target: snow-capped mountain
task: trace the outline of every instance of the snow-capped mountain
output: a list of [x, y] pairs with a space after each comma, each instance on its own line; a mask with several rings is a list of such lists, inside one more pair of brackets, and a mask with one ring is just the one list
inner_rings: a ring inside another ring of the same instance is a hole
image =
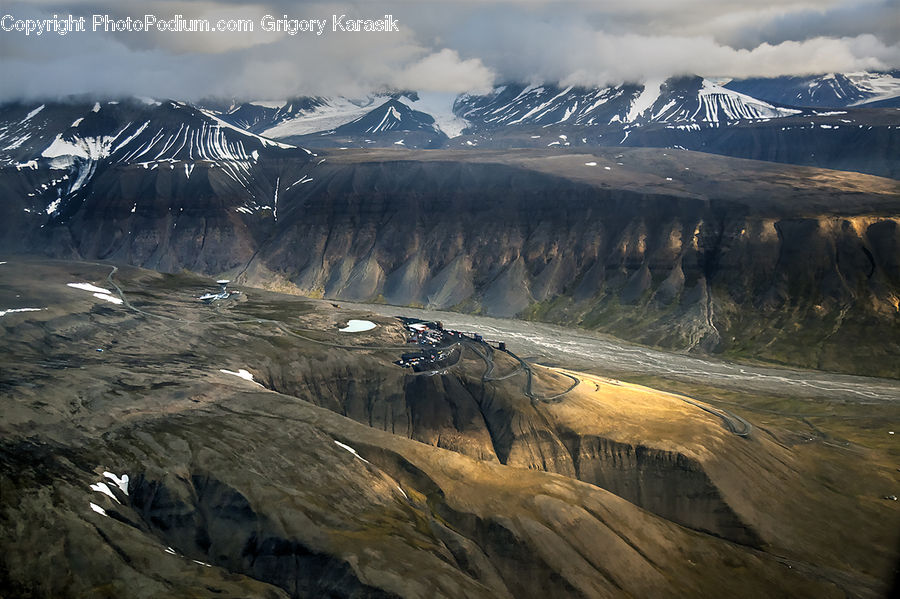
[[900, 105], [900, 72], [895, 71], [886, 73], [861, 72], [844, 74], [838, 73], [801, 77], [756, 78], [730, 81], [724, 86], [729, 89], [744, 93], [767, 101], [803, 107], [836, 108], [874, 104], [887, 105]]
[[[438, 102], [423, 100], [414, 92], [389, 96], [373, 96], [360, 100], [352, 100], [345, 98], [315, 98], [307, 102], [308, 107], [298, 111], [290, 109], [297, 101], [285, 102], [273, 115], [277, 120], [264, 127], [257, 125], [256, 129], [263, 135], [289, 143], [319, 147], [374, 147], [401, 146], [412, 148], [439, 148], [449, 137], [444, 128], [457, 136], [467, 124], [450, 113], [451, 100], [446, 100], [446, 109]], [[236, 111], [222, 117], [233, 120]], [[421, 106], [430, 112], [417, 110]]]
[[[408, 147], [428, 148], [447, 143], [458, 146], [484, 146], [495, 133], [503, 134], [535, 127], [578, 131], [588, 143], [609, 144], [612, 132], [660, 123], [684, 126], [717, 127], [724, 124], [758, 122], [803, 114], [802, 109], [757, 98], [704, 78], [694, 76], [598, 88], [546, 85], [507, 84], [496, 88], [488, 94], [456, 96], [407, 92], [356, 99], [315, 97], [299, 98], [282, 102], [252, 102], [230, 107], [217, 113], [224, 120], [269, 138], [312, 147], [365, 147], [402, 145]], [[483, 138], [459, 137], [464, 134]]]
[[169, 101], [150, 104], [134, 101], [83, 104], [73, 103], [49, 103], [36, 106], [8, 105], [0, 109], [0, 165], [19, 164], [30, 161], [49, 161], [52, 167], [65, 168], [80, 160], [93, 161], [108, 160], [112, 163], [154, 163], [179, 160], [246, 161], [256, 159], [260, 152], [275, 148], [290, 150], [292, 146], [259, 136], [226, 122], [210, 111], [181, 102]]
[[0, 166], [24, 174], [16, 182], [24, 186], [28, 200], [25, 211], [55, 215], [71, 200], [79, 201], [91, 193], [91, 183], [102, 175], [107, 185], [120, 186], [125, 172], [143, 171], [149, 174], [140, 184], [131, 173], [126, 177], [135, 186], [154, 185], [158, 172], [165, 171], [169, 186], [174, 175], [184, 180], [176, 185], [187, 189], [192, 179], [206, 179], [202, 186], [216, 185], [222, 188], [244, 189], [237, 195], [254, 196], [256, 163], [266, 156], [281, 155], [309, 156], [309, 151], [256, 135], [224, 121], [211, 111], [176, 101], [126, 101], [48, 103], [35, 106], [16, 104], [0, 106]]
[[368, 135], [390, 132], [409, 131], [427, 131], [433, 133], [440, 133], [439, 129], [435, 125], [434, 118], [423, 112], [414, 110], [398, 100], [391, 99], [380, 106], [362, 116], [336, 128], [335, 133], [343, 135], [353, 134]]
[[[900, 168], [893, 156], [899, 134], [896, 112], [869, 102], [862, 108], [829, 109], [799, 108], [734, 89], [735, 84], [692, 76], [598, 88], [508, 84], [481, 95], [418, 94], [408, 91], [353, 100], [340, 97], [308, 97], [276, 102], [261, 101], [233, 104], [141, 100], [0, 105], [0, 165], [24, 170], [47, 166], [68, 177], [64, 183], [40, 181], [64, 196], [80, 189], [101, 165], [178, 166], [188, 173], [199, 160], [214, 164], [239, 184], [248, 187], [251, 165], [270, 152], [305, 152], [291, 147], [328, 149], [355, 148], [570, 148], [600, 146], [641, 146], [690, 149], [742, 157], [844, 169], [895, 176]], [[891, 75], [853, 74], [815, 79], [822, 86], [854, 83], [852, 101], [858, 102], [865, 87], [869, 96], [887, 103], [898, 79]]]
[[280, 123], [320, 111], [328, 105], [330, 99], [315, 97], [299, 97], [283, 102], [257, 101], [246, 102], [230, 106], [223, 110], [213, 105], [204, 107], [214, 111], [224, 120], [236, 126], [256, 134], [261, 134]]
[[[393, 134], [401, 131], [426, 132], [432, 134], [424, 143], [433, 145], [441, 142], [443, 137], [451, 138], [459, 136], [468, 123], [453, 113], [454, 94], [402, 92], [390, 94], [379, 94], [358, 98], [334, 97], [303, 97], [277, 102], [250, 102], [224, 108], [211, 106], [223, 120], [257, 134], [273, 139], [303, 143], [305, 136], [317, 134], [332, 137], [336, 134], [358, 133], [365, 134], [370, 141], [365, 145], [390, 145], [402, 139]], [[369, 123], [370, 119], [377, 122], [361, 129], [349, 124], [358, 121]], [[395, 117], [385, 106], [389, 104], [400, 117]], [[321, 144], [326, 140], [313, 137], [311, 141]], [[366, 133], [365, 128], [373, 129]]]
[[694, 76], [673, 78], [660, 82], [595, 89], [541, 85], [506, 85], [486, 95], [462, 95], [455, 104], [456, 113], [470, 123], [465, 136], [447, 142], [454, 147], [507, 148], [524, 147], [566, 150], [596, 146], [656, 147], [693, 150], [754, 159], [858, 171], [894, 177], [900, 175], [900, 163], [894, 158], [900, 151], [900, 126], [894, 109], [848, 108], [842, 110], [802, 108], [766, 101], [724, 86], [715, 81]]
[[281, 139], [332, 130], [366, 114], [392, 97], [388, 95], [374, 95], [358, 99], [350, 99], [342, 97], [299, 97], [281, 101], [257, 101], [247, 102], [221, 109], [211, 105], [207, 107], [215, 112], [224, 120], [246, 130], [274, 139]]
[[763, 120], [796, 115], [802, 112], [801, 110], [774, 105], [723, 87], [710, 80], [697, 77], [687, 77], [668, 80], [660, 85], [658, 94], [648, 109], [641, 111], [641, 101], [646, 102], [645, 95], [657, 93], [652, 87], [646, 86], [642, 94], [633, 106], [632, 121], [659, 123], [712, 123]]
[[[529, 127], [585, 128], [598, 131], [654, 123], [711, 124], [768, 119], [798, 114], [799, 110], [775, 105], [726, 88], [699, 77], [684, 77], [670, 80], [602, 88], [559, 87], [554, 85], [508, 84], [483, 95], [416, 94], [412, 92], [354, 100], [343, 98], [305, 98], [273, 103], [247, 103], [220, 113], [221, 118], [267, 137], [297, 144], [324, 147], [365, 147], [400, 145], [408, 147], [431, 148], [453, 140], [464, 133], [475, 134]], [[484, 145], [466, 138], [462, 145]]]
[[483, 95], [461, 95], [454, 104], [454, 112], [471, 123], [473, 128], [488, 130], [514, 125], [606, 125], [614, 121], [622, 122], [635, 98], [640, 94], [641, 86], [629, 85], [596, 89], [572, 87], [561, 88], [551, 85], [508, 84], [496, 88], [490, 93]]
[[508, 85], [497, 88], [490, 94], [479, 96], [466, 95], [459, 98], [454, 107], [457, 114], [470, 122], [473, 130], [492, 130], [515, 125], [600, 127], [652, 123], [712, 123], [775, 118], [797, 114], [800, 110], [777, 106], [731, 90], [699, 77], [683, 77], [637, 85], [626, 85], [596, 89], [571, 87]]

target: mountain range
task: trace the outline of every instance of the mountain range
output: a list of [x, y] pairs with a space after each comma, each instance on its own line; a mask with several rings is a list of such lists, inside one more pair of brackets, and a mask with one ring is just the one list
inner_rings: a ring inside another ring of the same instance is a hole
[[[360, 100], [310, 97], [279, 104], [223, 105], [135, 99], [6, 104], [0, 108], [0, 250], [123, 262], [166, 271], [188, 270], [223, 275], [280, 290], [338, 298], [426, 306], [541, 319], [597, 328], [656, 345], [790, 360], [804, 365], [883, 374], [900, 338], [892, 332], [878, 349], [856, 343], [860, 355], [844, 359], [837, 348], [874, 330], [894, 331], [900, 286], [898, 181], [865, 174], [900, 177], [900, 121], [895, 108], [801, 108], [763, 101], [701, 77], [684, 77], [653, 84], [600, 89], [525, 85], [505, 85], [486, 95], [439, 96], [406, 92]], [[809, 341], [776, 334], [802, 321], [814, 335]]]
[[[576, 147], [615, 146], [682, 148], [732, 156], [862, 172], [893, 177], [900, 176], [897, 166], [896, 116], [891, 105], [900, 95], [900, 79], [889, 73], [858, 73], [849, 75], [824, 75], [799, 82], [789, 79], [715, 81], [698, 77], [679, 77], [661, 81], [596, 88], [515, 83], [499, 86], [487, 94], [459, 96], [405, 92], [356, 100], [341, 98], [303, 98], [277, 103], [244, 103], [221, 110], [220, 117], [238, 126], [248, 126], [252, 132], [284, 142], [312, 147], [363, 147], [451, 148]], [[813, 95], [808, 97], [796, 93], [798, 85]]]
[[[103, 114], [95, 100], [45, 104], [7, 104], [0, 107], [0, 164], [21, 164], [33, 159], [68, 156], [93, 159], [116, 149], [119, 160], [137, 161], [141, 154], [120, 148], [126, 141], [132, 146], [149, 143], [136, 130], [145, 125], [161, 138], [171, 141], [167, 148], [144, 148], [149, 159], [170, 155], [178, 148], [197, 146], [199, 156], [230, 158], [226, 137], [247, 132], [247, 156], [272, 140], [288, 145], [317, 148], [366, 147], [446, 148], [577, 147], [614, 146], [682, 148], [747, 158], [848, 170], [897, 177], [896, 115], [891, 105], [900, 95], [900, 80], [892, 73], [854, 73], [814, 77], [715, 81], [695, 76], [601, 88], [549, 85], [506, 84], [481, 95], [420, 94], [407, 91], [355, 99], [336, 97], [303, 97], [282, 101], [231, 103], [140, 100], [105, 101]], [[169, 136], [221, 134], [228, 124], [235, 128], [220, 139], [169, 140]], [[79, 150], [64, 146], [68, 138], [82, 140]], [[113, 139], [119, 140], [115, 148], [104, 145]], [[204, 123], [186, 123], [195, 116]]]

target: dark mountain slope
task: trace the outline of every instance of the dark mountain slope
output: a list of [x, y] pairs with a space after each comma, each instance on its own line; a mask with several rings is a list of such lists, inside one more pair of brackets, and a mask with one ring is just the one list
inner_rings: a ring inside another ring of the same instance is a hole
[[734, 80], [726, 84], [727, 88], [768, 101], [797, 106], [825, 108], [838, 108], [886, 100], [887, 97], [897, 98], [900, 93], [900, 71], [885, 73], [856, 73], [846, 74], [838, 73], [801, 77], [752, 78], [748, 79]]
[[[900, 194], [895, 181], [832, 171], [777, 166], [680, 151], [625, 150], [585, 155], [455, 152], [408, 154], [404, 152], [341, 153], [323, 158], [272, 158], [254, 163], [252, 185], [243, 185], [216, 167], [198, 167], [188, 176], [182, 167], [150, 169], [121, 165], [98, 171], [89, 186], [49, 217], [25, 211], [34, 174], [29, 170], [5, 169], [2, 180], [12, 193], [4, 206], [6, 224], [22, 233], [5, 237], [6, 250], [125, 261], [170, 270], [186, 268], [233, 277], [257, 285], [320, 296], [447, 308], [503, 316], [522, 316], [597, 328], [650, 344], [773, 359], [828, 369], [895, 375], [892, 364], [898, 353], [897, 315]], [[784, 334], [798, 326], [803, 335]]]

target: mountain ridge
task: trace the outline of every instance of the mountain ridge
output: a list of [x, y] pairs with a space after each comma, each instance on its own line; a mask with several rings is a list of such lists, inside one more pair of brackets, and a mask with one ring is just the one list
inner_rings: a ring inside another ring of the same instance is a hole
[[[890, 98], [872, 103], [883, 108], [846, 106], [839, 109], [793, 106], [760, 99], [734, 89], [736, 80], [723, 85], [694, 75], [653, 82], [601, 88], [579, 88], [571, 86], [507, 84], [484, 95], [421, 94], [405, 91], [372, 96], [359, 100], [319, 97], [297, 98], [283, 102], [227, 103], [206, 102], [193, 105], [178, 101], [130, 100], [122, 104], [172, 110], [177, 106], [209, 122], [210, 129], [219, 132], [229, 125], [258, 139], [249, 146], [270, 145], [265, 139], [278, 139], [278, 143], [316, 148], [361, 148], [402, 146], [410, 149], [552, 147], [558, 149], [621, 146], [680, 148], [746, 158], [855, 171], [900, 178], [900, 162], [892, 158], [900, 152], [900, 126]], [[46, 112], [57, 111], [59, 121], [42, 121], [42, 105], [6, 105], [0, 106], [0, 163], [25, 165], [41, 158], [40, 153], [27, 151], [39, 140], [49, 147], [41, 133], [52, 130], [62, 138], [72, 134], [69, 126], [91, 116], [87, 108], [63, 110], [55, 103]], [[228, 160], [227, 141], [214, 136], [206, 149], [197, 148], [198, 155], [219, 153]], [[870, 73], [870, 89], [891, 89], [882, 76]], [[93, 144], [74, 153], [104, 152], [102, 140], [93, 139]], [[147, 122], [153, 118], [136, 114], [133, 120]], [[104, 102], [108, 113], [117, 103]], [[23, 118], [31, 111], [39, 111], [32, 119]], [[177, 130], [161, 135], [182, 135]], [[103, 131], [108, 136], [119, 131]]]
[[[508, 317], [516, 316], [596, 328], [651, 345], [780, 360], [785, 355], [801, 365], [890, 376], [889, 356], [899, 351], [893, 328], [900, 278], [895, 256], [900, 254], [900, 188], [895, 180], [803, 167], [788, 167], [690, 152], [633, 148], [596, 150], [588, 154], [560, 154], [554, 150], [339, 151], [317, 156], [283, 149], [249, 164], [249, 186], [212, 163], [197, 162], [189, 173], [180, 162], [155, 169], [134, 165], [101, 166], [83, 188], [46, 214], [46, 198], [28, 196], [51, 171], [8, 168], [0, 170], [0, 185], [4, 189], [2, 251], [110, 260], [168, 271], [187, 269], [305, 295], [452, 309]], [[842, 339], [855, 339], [874, 328], [882, 331], [883, 344], [856, 342], [860, 354], [835, 352]], [[809, 339], [776, 334], [804, 322]]]

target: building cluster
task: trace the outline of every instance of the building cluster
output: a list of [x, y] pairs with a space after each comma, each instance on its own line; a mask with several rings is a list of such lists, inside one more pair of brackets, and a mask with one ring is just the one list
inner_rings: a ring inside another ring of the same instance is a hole
[[447, 349], [457, 335], [455, 331], [444, 330], [442, 322], [428, 322], [406, 317], [399, 317], [408, 331], [407, 343], [417, 345], [422, 349], [405, 353], [394, 363], [405, 368], [411, 368], [416, 372], [439, 369], [451, 358], [451, 350]]
[[207, 293], [197, 298], [197, 299], [206, 303], [211, 303], [215, 301], [229, 298], [231, 295], [235, 295], [241, 292], [236, 291], [230, 292], [227, 289], [227, 284], [231, 281], [227, 280], [218, 280], [217, 283], [220, 287], [218, 292], [213, 292]]
[[405, 368], [411, 368], [416, 372], [439, 369], [447, 365], [451, 357], [452, 350], [444, 349], [429, 348], [424, 350], [402, 354], [401, 358], [394, 363]]
[[446, 329], [440, 321], [424, 321], [419, 319], [404, 317], [397, 317], [406, 327], [408, 333], [407, 342], [415, 345], [422, 349], [402, 354], [401, 359], [394, 363], [400, 366], [412, 368], [416, 371], [436, 370], [442, 368], [452, 356], [450, 346], [461, 341], [466, 340], [490, 345], [501, 351], [506, 351], [506, 343], [500, 342], [485, 340], [481, 334], [473, 332], [465, 332]]
[[408, 342], [423, 345], [437, 346], [444, 342], [448, 333], [453, 333], [443, 329], [442, 323], [438, 322], [406, 322], [405, 324], [409, 333]]

